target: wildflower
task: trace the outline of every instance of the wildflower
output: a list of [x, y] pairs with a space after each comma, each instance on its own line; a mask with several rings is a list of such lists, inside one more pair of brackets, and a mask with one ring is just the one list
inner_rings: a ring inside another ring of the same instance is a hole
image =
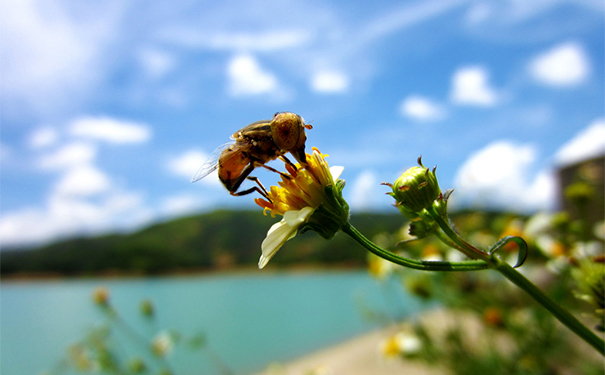
[[144, 373], [147, 371], [147, 367], [145, 363], [142, 358], [137, 357], [133, 357], [135, 358], [130, 359], [128, 363], [128, 368], [131, 374], [139, 374]]
[[496, 307], [488, 307], [484, 312], [483, 316], [483, 320], [488, 326], [495, 327], [500, 327], [498, 328], [504, 327], [504, 319], [502, 311]]
[[69, 347], [69, 357], [70, 361], [73, 365], [78, 371], [87, 371], [92, 370], [93, 366], [93, 362], [91, 360], [91, 356], [89, 350], [85, 346], [80, 344], [76, 344]]
[[299, 163], [294, 168], [286, 163], [287, 175], [282, 175], [282, 181], [279, 181], [279, 186], [272, 186], [268, 194], [269, 201], [262, 198], [256, 198], [255, 202], [264, 209], [263, 213], [270, 211], [272, 216], [279, 215], [283, 216], [282, 220], [271, 227], [261, 245], [262, 253], [259, 262], [259, 268], [263, 268], [287, 240], [309, 229], [316, 231], [323, 237], [328, 239], [332, 237], [348, 219], [348, 206], [342, 197], [343, 180], [337, 180], [343, 169], [342, 167], [334, 167], [330, 168], [325, 160], [326, 155], [320, 153], [317, 149], [313, 148], [312, 156], [307, 154], [307, 163], [303, 168]]
[[422, 248], [421, 259], [425, 261], [443, 261], [443, 257], [440, 250], [436, 245], [430, 243], [428, 244], [427, 244]]
[[370, 275], [380, 280], [383, 280], [393, 272], [395, 265], [392, 263], [386, 260], [371, 253], [369, 253], [368, 258], [368, 268]]
[[98, 305], [104, 307], [108, 306], [109, 302], [109, 291], [107, 288], [103, 287], [97, 287], [93, 292], [93, 301]]
[[388, 338], [382, 342], [380, 347], [382, 354], [386, 357], [392, 357], [402, 355], [402, 356], [411, 357], [419, 353], [422, 348], [422, 342], [418, 336], [412, 333], [402, 331]]
[[150, 300], [146, 299], [142, 301], [141, 301], [139, 306], [141, 314], [146, 317], [151, 319], [154, 315], [154, 306], [153, 304]]
[[423, 166], [421, 162], [421, 158], [418, 158], [419, 167], [413, 167], [404, 172], [393, 184], [384, 183], [393, 189], [393, 193], [387, 193], [397, 200], [397, 206], [404, 215], [410, 219], [414, 219], [418, 217], [418, 213], [423, 210], [432, 206], [441, 195], [441, 193], [435, 173], [435, 168], [431, 171]]
[[173, 338], [171, 334], [167, 332], [162, 332], [155, 336], [151, 343], [151, 349], [154, 354], [159, 357], [164, 357], [172, 352], [174, 344]]

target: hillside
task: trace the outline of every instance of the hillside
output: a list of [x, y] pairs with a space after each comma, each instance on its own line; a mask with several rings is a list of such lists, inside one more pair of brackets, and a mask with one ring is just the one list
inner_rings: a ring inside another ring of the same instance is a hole
[[[1, 276], [13, 276], [17, 274], [55, 274], [67, 276], [114, 273], [127, 274], [154, 274], [194, 270], [207, 270], [237, 266], [255, 265], [260, 255], [260, 246], [270, 226], [280, 219], [264, 216], [257, 211], [234, 211], [220, 210], [206, 214], [176, 219], [172, 221], [156, 224], [131, 234], [118, 234], [66, 240], [30, 250], [6, 250], [2, 251]], [[271, 261], [271, 265], [320, 264], [363, 265], [366, 258], [366, 251], [345, 235], [339, 234], [329, 242], [312, 232], [308, 232], [289, 241], [283, 250]], [[369, 237], [384, 231], [392, 232], [400, 228], [404, 221], [400, 214], [366, 214], [352, 216], [351, 222]]]

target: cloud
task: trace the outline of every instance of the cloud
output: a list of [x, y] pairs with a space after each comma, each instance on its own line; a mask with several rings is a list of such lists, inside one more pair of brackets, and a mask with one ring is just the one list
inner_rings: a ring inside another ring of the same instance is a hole
[[138, 58], [141, 64], [149, 76], [153, 78], [161, 78], [174, 69], [176, 65], [175, 58], [169, 53], [153, 48], [144, 48], [139, 51]]
[[179, 216], [195, 212], [208, 205], [208, 202], [206, 202], [201, 198], [199, 194], [184, 193], [166, 198], [160, 203], [160, 209], [163, 214], [170, 216]]
[[496, 92], [489, 84], [489, 73], [483, 66], [469, 66], [457, 70], [452, 77], [452, 85], [450, 94], [450, 98], [454, 104], [485, 106], [492, 106], [496, 104], [498, 100], [498, 96]]
[[549, 50], [535, 57], [529, 64], [528, 69], [531, 75], [536, 81], [547, 85], [563, 87], [577, 85], [585, 82], [590, 73], [590, 62], [584, 50], [580, 44], [573, 42], [567, 42], [556, 46]]
[[[209, 159], [209, 156], [205, 153], [199, 150], [189, 150], [178, 156], [173, 157], [169, 159], [166, 165], [168, 171], [176, 176], [191, 179]], [[215, 185], [220, 183], [216, 172], [211, 173], [213, 174], [201, 180], [203, 183]], [[214, 154], [213, 154], [213, 156], [219, 156]]]
[[374, 172], [370, 170], [363, 170], [351, 185], [350, 196], [348, 200], [351, 209], [361, 211], [369, 211], [376, 208], [374, 206], [376, 203], [375, 198], [378, 194], [377, 189], [380, 185]]
[[311, 87], [314, 91], [322, 93], [339, 93], [343, 92], [347, 90], [349, 85], [349, 79], [344, 73], [336, 71], [319, 71], [314, 74], [311, 81]]
[[445, 116], [445, 109], [440, 105], [430, 100], [430, 99], [415, 95], [411, 95], [404, 99], [400, 106], [400, 113], [404, 116], [412, 118], [421, 121], [433, 121], [442, 120]]
[[364, 43], [368, 43], [380, 38], [384, 38], [402, 30], [436, 18], [453, 9], [466, 3], [466, 0], [434, 0], [430, 1], [417, 2], [394, 9], [390, 9], [385, 15], [375, 18], [364, 27], [361, 30], [359, 37], [353, 40], [357, 39]]
[[95, 195], [107, 191], [110, 187], [110, 180], [108, 176], [96, 168], [90, 165], [83, 165], [69, 170], [62, 176], [55, 186], [55, 194], [68, 195], [86, 196]]
[[119, 192], [113, 192], [93, 202], [78, 196], [55, 194], [49, 198], [45, 206], [38, 208], [31, 207], [3, 213], [0, 219], [0, 234], [3, 246], [13, 246], [34, 245], [75, 235], [94, 234], [114, 229], [133, 229], [150, 221], [152, 217], [152, 211], [144, 206], [142, 194]]
[[232, 58], [227, 67], [227, 74], [229, 81], [229, 94], [236, 96], [242, 96], [255, 95], [273, 92], [278, 88], [277, 78], [272, 74], [262, 69], [258, 62], [252, 55], [246, 54], [241, 54]]
[[601, 156], [605, 154], [605, 119], [601, 118], [595, 120], [573, 138], [567, 142], [559, 149], [555, 155], [556, 163], [560, 166], [564, 166], [576, 163], [596, 157]]
[[31, 133], [28, 139], [28, 144], [31, 148], [35, 149], [46, 148], [55, 144], [59, 138], [56, 129], [49, 127], [46, 127], [35, 130], [33, 133]]
[[552, 171], [542, 171], [531, 177], [531, 169], [537, 158], [537, 152], [534, 146], [517, 144], [509, 141], [496, 141], [470, 155], [466, 161], [457, 172], [455, 179], [455, 185], [456, 189], [453, 198], [457, 205], [472, 205], [481, 207], [507, 209], [525, 212], [552, 208], [555, 203], [555, 180]]
[[129, 143], [139, 143], [148, 141], [152, 134], [151, 130], [147, 125], [128, 121], [119, 120], [108, 117], [85, 117], [74, 120], [71, 124], [69, 131], [70, 135], [120, 144]]
[[305, 30], [291, 29], [280, 29], [264, 31], [253, 33], [232, 32], [228, 33], [223, 32], [213, 33], [202, 32], [192, 28], [172, 28], [163, 30], [160, 34], [162, 39], [176, 44], [191, 48], [201, 48], [218, 50], [239, 51], [257, 51], [266, 52], [298, 47], [306, 43], [310, 38], [309, 32]]
[[67, 3], [58, 1], [27, 1], [2, 1], [3, 20], [0, 24], [3, 53], [0, 73], [3, 78], [3, 99], [12, 105], [4, 106], [14, 114], [30, 115], [42, 112], [56, 111], [58, 107], [71, 106], [92, 93], [91, 86], [97, 84], [112, 59], [99, 58], [102, 52], [115, 36], [117, 14], [121, 9], [113, 2], [106, 2], [78, 8], [77, 17]]
[[62, 146], [53, 152], [41, 156], [38, 163], [39, 167], [43, 169], [61, 170], [89, 164], [96, 158], [97, 152], [97, 147], [90, 143], [82, 142], [73, 142]]

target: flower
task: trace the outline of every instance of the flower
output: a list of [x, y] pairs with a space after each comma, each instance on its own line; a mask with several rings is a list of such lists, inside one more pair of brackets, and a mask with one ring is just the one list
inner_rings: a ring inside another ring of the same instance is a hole
[[394, 269], [395, 265], [391, 262], [375, 255], [369, 252], [368, 259], [368, 268], [370, 275], [380, 280], [384, 280], [388, 276], [391, 274]]
[[407, 357], [411, 357], [419, 353], [422, 349], [423, 343], [417, 335], [413, 333], [405, 331], [401, 331], [392, 336], [389, 337], [382, 342], [380, 346], [380, 350], [385, 357], [403, 356]]
[[343, 170], [342, 166], [330, 168], [325, 160], [326, 155], [320, 153], [317, 149], [313, 147], [313, 154], [306, 157], [307, 163], [304, 167], [298, 164], [294, 167], [286, 163], [287, 174], [283, 174], [278, 186], [271, 186], [268, 196], [268, 200], [256, 197], [255, 202], [264, 209], [263, 213], [270, 211], [272, 216], [282, 215], [283, 219], [270, 228], [261, 246], [262, 252], [258, 266], [262, 269], [281, 247], [287, 241], [295, 236], [297, 232], [311, 229], [316, 231], [325, 238], [330, 238], [339, 230], [343, 219], [348, 220], [348, 206], [342, 198], [341, 192], [345, 181], [337, 180]]
[[109, 290], [105, 287], [97, 287], [93, 292], [93, 301], [98, 305], [103, 307], [107, 307], [109, 304]]
[[172, 335], [168, 332], [161, 332], [156, 335], [153, 339], [151, 343], [151, 349], [154, 354], [159, 357], [164, 357], [171, 353], [174, 345], [174, 341]]
[[410, 219], [415, 219], [420, 211], [433, 205], [436, 200], [442, 195], [438, 183], [435, 173], [435, 168], [431, 171], [423, 166], [420, 158], [418, 158], [419, 167], [413, 167], [405, 171], [393, 184], [384, 183], [393, 189], [393, 193], [387, 193], [397, 200], [397, 206], [404, 215]]

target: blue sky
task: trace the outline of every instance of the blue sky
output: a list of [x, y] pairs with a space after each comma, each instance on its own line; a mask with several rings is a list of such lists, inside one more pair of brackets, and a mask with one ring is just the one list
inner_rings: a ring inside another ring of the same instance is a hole
[[[205, 2], [181, 0], [149, 2], [121, 0], [100, 2], [16, 0], [1, 0], [1, 159], [0, 235], [4, 246], [30, 245], [75, 235], [134, 229], [158, 220], [222, 207], [253, 208], [252, 197], [231, 197], [213, 176], [192, 185], [189, 180], [208, 155], [236, 130], [253, 121], [269, 118], [277, 111], [295, 111], [312, 124], [307, 143], [330, 155], [329, 163], [345, 166], [346, 196], [354, 212], [391, 209], [382, 181], [392, 181], [422, 155], [426, 166], [436, 165], [442, 189], [456, 188], [452, 204], [457, 206], [502, 207], [528, 212], [555, 208], [555, 167], [602, 153], [605, 148], [604, 5], [602, 1], [372, 1], [243, 1]], [[275, 174], [258, 172], [265, 185], [276, 183]]]

